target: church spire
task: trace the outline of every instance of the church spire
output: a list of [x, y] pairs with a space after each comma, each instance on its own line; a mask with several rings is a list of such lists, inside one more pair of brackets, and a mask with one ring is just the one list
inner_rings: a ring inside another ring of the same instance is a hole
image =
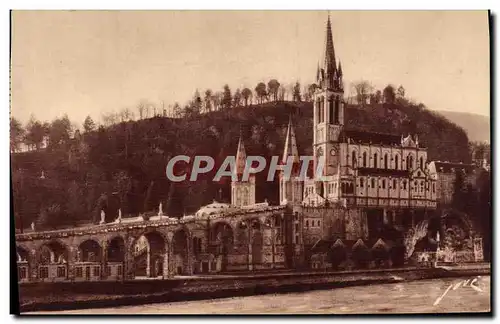
[[293, 126], [292, 119], [291, 115], [290, 114], [285, 144], [282, 162], [285, 165], [289, 156], [293, 157], [293, 162], [294, 164], [299, 163], [299, 156], [297, 147], [295, 134]]
[[235, 171], [238, 176], [240, 177], [243, 173], [245, 166], [247, 158], [245, 149], [242, 137], [241, 130], [240, 132], [240, 136], [237, 150], [236, 159]]
[[336, 63], [334, 47], [332, 32], [331, 24], [330, 15], [328, 15], [327, 25], [326, 38], [325, 58], [324, 67], [325, 73], [326, 73], [328, 77], [333, 76], [333, 74], [336, 69]]

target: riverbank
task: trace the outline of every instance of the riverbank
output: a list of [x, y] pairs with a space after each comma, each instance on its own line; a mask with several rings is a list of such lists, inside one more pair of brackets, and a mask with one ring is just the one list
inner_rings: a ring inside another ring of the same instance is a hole
[[110, 307], [207, 299], [268, 294], [274, 294], [346, 287], [450, 277], [464, 277], [490, 274], [490, 266], [483, 264], [429, 268], [417, 268], [383, 269], [359, 271], [263, 274], [191, 277], [162, 280], [137, 280], [121, 282], [86, 282], [64, 283], [37, 283], [20, 285], [20, 312], [47, 311], [55, 311], [77, 309]]

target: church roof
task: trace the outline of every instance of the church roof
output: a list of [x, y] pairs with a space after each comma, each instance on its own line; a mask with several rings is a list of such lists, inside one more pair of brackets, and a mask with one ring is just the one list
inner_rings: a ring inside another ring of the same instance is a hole
[[299, 163], [299, 156], [297, 147], [295, 134], [292, 122], [291, 115], [290, 117], [286, 136], [284, 152], [282, 160], [282, 164], [286, 164], [288, 157], [291, 156], [293, 157], [293, 162], [295, 163]]
[[238, 175], [242, 175], [244, 171], [247, 158], [245, 149], [243, 141], [241, 135], [240, 137], [237, 150], [236, 159], [235, 173]]
[[434, 169], [433, 171], [443, 173], [451, 173], [455, 171], [456, 170], [463, 170], [464, 172], [468, 174], [473, 172], [476, 168], [477, 167], [473, 164], [468, 164], [456, 162], [440, 161], [432, 161], [430, 167]]
[[410, 174], [408, 170], [398, 170], [390, 169], [374, 168], [362, 167], [358, 167], [358, 175], [361, 176], [381, 176], [402, 177], [408, 177]]
[[392, 146], [397, 146], [401, 145], [401, 140], [399, 135], [390, 134], [386, 133], [382, 133], [370, 132], [352, 129], [346, 129], [342, 132], [341, 136], [343, 136], [344, 140], [350, 139], [350, 143], [369, 144], [376, 144]]

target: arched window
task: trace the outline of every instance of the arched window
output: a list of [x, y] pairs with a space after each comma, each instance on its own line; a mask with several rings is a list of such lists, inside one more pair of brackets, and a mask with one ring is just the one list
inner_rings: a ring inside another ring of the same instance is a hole
[[413, 169], [414, 166], [413, 161], [413, 157], [414, 156], [410, 155], [408, 157], [407, 163], [408, 161], [407, 169]]
[[399, 157], [397, 154], [395, 157], [395, 167], [398, 171], [399, 169]]
[[364, 184], [364, 180], [365, 179], [361, 178], [359, 180], [360, 187], [363, 188]]
[[339, 116], [340, 106], [340, 102], [339, 98], [336, 98], [335, 103], [334, 116], [334, 120], [335, 124], [339, 124]]
[[382, 182], [382, 188], [385, 189], [386, 185], [385, 179], [383, 179]]
[[357, 163], [356, 164], [357, 160], [356, 155], [356, 151], [352, 151], [352, 167], [356, 167]]
[[433, 190], [432, 188], [434, 194], [435, 192], [435, 183], [433, 183], [432, 186]]
[[363, 152], [363, 167], [366, 167], [367, 165], [367, 153], [365, 152]]
[[310, 221], [306, 220], [306, 225], [307, 229], [309, 226], [309, 222]]
[[423, 168], [424, 167], [423, 162], [423, 157], [420, 157], [420, 168]]
[[375, 153], [373, 159], [374, 157], [373, 167], [376, 168], [377, 168], [378, 162], [377, 164], [378, 160], [378, 156], [377, 153]]
[[328, 99], [329, 117], [329, 123], [331, 124], [335, 123], [334, 116], [335, 115], [334, 108], [333, 97], [331, 97]]
[[386, 169], [390, 168], [388, 166], [388, 157], [387, 152], [384, 156], [384, 168]]
[[403, 180], [403, 189], [406, 190], [407, 189], [407, 185], [406, 180]]
[[393, 179], [393, 189], [396, 189], [397, 187], [397, 183], [396, 179]]
[[375, 188], [375, 179], [373, 178], [371, 178], [371, 187], [374, 188]]

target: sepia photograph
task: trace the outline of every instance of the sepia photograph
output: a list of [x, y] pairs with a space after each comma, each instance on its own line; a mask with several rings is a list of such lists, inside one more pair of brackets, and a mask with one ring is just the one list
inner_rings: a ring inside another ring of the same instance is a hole
[[492, 315], [491, 261], [493, 252], [492, 191], [491, 45], [492, 15], [491, 11], [231, 10], [10, 10], [10, 282], [12, 315], [289, 315], [338, 315], [451, 314]]

